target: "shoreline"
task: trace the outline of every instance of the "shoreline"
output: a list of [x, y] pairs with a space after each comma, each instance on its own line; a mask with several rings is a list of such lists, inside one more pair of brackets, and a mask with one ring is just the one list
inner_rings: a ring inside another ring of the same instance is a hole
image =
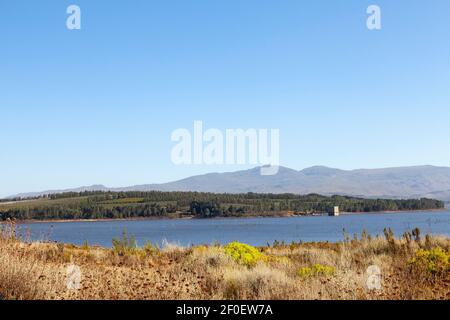
[[[429, 258], [423, 262], [414, 258], [437, 251], [447, 254], [450, 243], [450, 237], [443, 238], [431, 235], [428, 240], [408, 241], [402, 237], [354, 239], [351, 245], [346, 245], [346, 240], [334, 243], [324, 242], [300, 242], [259, 246], [248, 245], [242, 242], [184, 247], [165, 247], [152, 246], [132, 248], [96, 246], [88, 243], [78, 245], [50, 242], [25, 243], [16, 238], [0, 237], [0, 268], [6, 271], [6, 276], [0, 278], [1, 295], [4, 299], [17, 300], [140, 300], [164, 301], [169, 299], [202, 300], [242, 300], [268, 301], [284, 299], [309, 300], [380, 300], [405, 300], [405, 294], [418, 300], [448, 300], [445, 273], [430, 273], [428, 266]], [[375, 263], [383, 273], [383, 279], [389, 279], [376, 291], [367, 289], [367, 268]], [[68, 286], [68, 277], [73, 274], [78, 278], [79, 288], [72, 290]], [[230, 248], [241, 251], [246, 250], [250, 252], [244, 257], [234, 255]], [[426, 241], [434, 247], [424, 251]], [[231, 284], [234, 289], [230, 292]]]
[[[91, 219], [56, 219], [34, 220], [18, 220], [13, 222], [17, 224], [33, 224], [56, 223], [99, 222], [135, 221], [147, 221], [170, 220], [205, 220], [240, 219], [263, 218], [283, 218], [304, 217], [308, 217], [329, 216], [325, 213], [321, 213], [304, 215], [285, 214], [281, 213], [280, 214], [264, 215], [237, 216], [204, 218], [202, 218], [192, 215], [188, 215], [181, 217], [143, 217], [121, 218], [107, 219], [109, 218]], [[417, 213], [422, 212], [448, 212], [449, 208], [443, 208], [441, 209], [428, 209], [393, 211], [383, 211], [361, 212], [341, 212], [340, 216], [366, 215], [375, 214]], [[7, 221], [0, 221], [0, 225], [5, 224]], [[331, 217], [329, 218], [340, 218], [338, 217]]]

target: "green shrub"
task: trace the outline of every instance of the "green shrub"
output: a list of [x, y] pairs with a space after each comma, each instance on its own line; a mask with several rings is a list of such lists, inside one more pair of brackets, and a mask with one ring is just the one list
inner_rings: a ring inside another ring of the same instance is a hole
[[297, 275], [303, 278], [307, 278], [315, 276], [330, 276], [334, 275], [336, 271], [334, 267], [328, 266], [326, 265], [316, 264], [311, 267], [304, 267], [300, 268], [297, 272]]
[[124, 229], [122, 234], [122, 238], [117, 238], [112, 240], [113, 246], [113, 252], [119, 255], [119, 256], [123, 256], [129, 254], [134, 254], [137, 249], [137, 244], [136, 240], [134, 236], [128, 236], [126, 230]]
[[259, 261], [263, 261], [268, 258], [256, 248], [252, 246], [242, 243], [236, 242], [232, 242], [225, 246], [224, 249], [225, 253], [229, 255], [235, 261], [241, 264], [245, 265], [249, 267], [254, 266]]
[[152, 244], [150, 241], [146, 241], [146, 242], [142, 248], [142, 251], [149, 255], [157, 254], [159, 251], [158, 247]]

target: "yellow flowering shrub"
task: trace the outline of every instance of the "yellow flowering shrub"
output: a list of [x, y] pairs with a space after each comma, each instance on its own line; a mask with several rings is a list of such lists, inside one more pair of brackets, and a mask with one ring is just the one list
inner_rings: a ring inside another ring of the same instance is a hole
[[266, 256], [262, 253], [256, 248], [252, 246], [242, 243], [236, 242], [232, 242], [225, 246], [224, 249], [225, 253], [230, 256], [235, 261], [241, 264], [245, 265], [249, 267], [256, 265], [256, 262], [266, 260]]
[[450, 253], [441, 248], [437, 247], [430, 250], [419, 249], [416, 253], [415, 257], [409, 263], [418, 267], [426, 269], [429, 273], [436, 274], [443, 274], [450, 271]]
[[304, 267], [300, 268], [297, 272], [297, 275], [303, 278], [307, 278], [315, 276], [330, 276], [334, 275], [336, 271], [334, 267], [328, 266], [326, 265], [316, 264], [311, 267]]

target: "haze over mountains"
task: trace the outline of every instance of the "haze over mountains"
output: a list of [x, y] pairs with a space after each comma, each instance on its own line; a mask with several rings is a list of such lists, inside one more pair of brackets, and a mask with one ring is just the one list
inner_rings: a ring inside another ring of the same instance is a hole
[[14, 197], [32, 197], [40, 195], [73, 191], [77, 192], [98, 190], [99, 191], [192, 191], [222, 193], [245, 193], [249, 192], [262, 193], [290, 193], [301, 194], [316, 193], [326, 195], [348, 195], [364, 197], [397, 198], [416, 198], [425, 197], [448, 201], [450, 200], [450, 167], [423, 166], [373, 169], [343, 170], [320, 166], [316, 166], [298, 171], [281, 166], [277, 175], [269, 176], [260, 176], [260, 168], [226, 173], [212, 173], [195, 176], [172, 182], [161, 184], [153, 184], [139, 185], [120, 188], [109, 188], [102, 185], [96, 185], [63, 190], [51, 190], [40, 192], [18, 194]]

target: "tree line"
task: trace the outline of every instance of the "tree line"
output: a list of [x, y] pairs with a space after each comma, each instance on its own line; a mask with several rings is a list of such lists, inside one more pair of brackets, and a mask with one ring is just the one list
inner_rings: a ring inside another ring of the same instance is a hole
[[335, 196], [329, 197], [316, 194], [303, 195], [287, 194], [259, 194], [255, 193], [235, 194], [222, 194], [191, 192], [142, 192], [136, 191], [120, 192], [85, 191], [46, 195], [31, 201], [23, 202], [17, 201], [17, 205], [0, 206], [0, 220], [14, 219], [21, 220], [86, 219], [111, 219], [161, 217], [181, 217], [186, 215], [204, 218], [255, 215], [261, 214], [268, 215], [286, 212], [296, 215], [305, 215], [327, 213], [335, 206], [339, 206], [342, 212], [370, 212], [420, 210], [440, 209], [444, 208], [444, 202], [432, 199], [410, 199], [406, 200], [390, 199], [367, 199], [344, 196]]

